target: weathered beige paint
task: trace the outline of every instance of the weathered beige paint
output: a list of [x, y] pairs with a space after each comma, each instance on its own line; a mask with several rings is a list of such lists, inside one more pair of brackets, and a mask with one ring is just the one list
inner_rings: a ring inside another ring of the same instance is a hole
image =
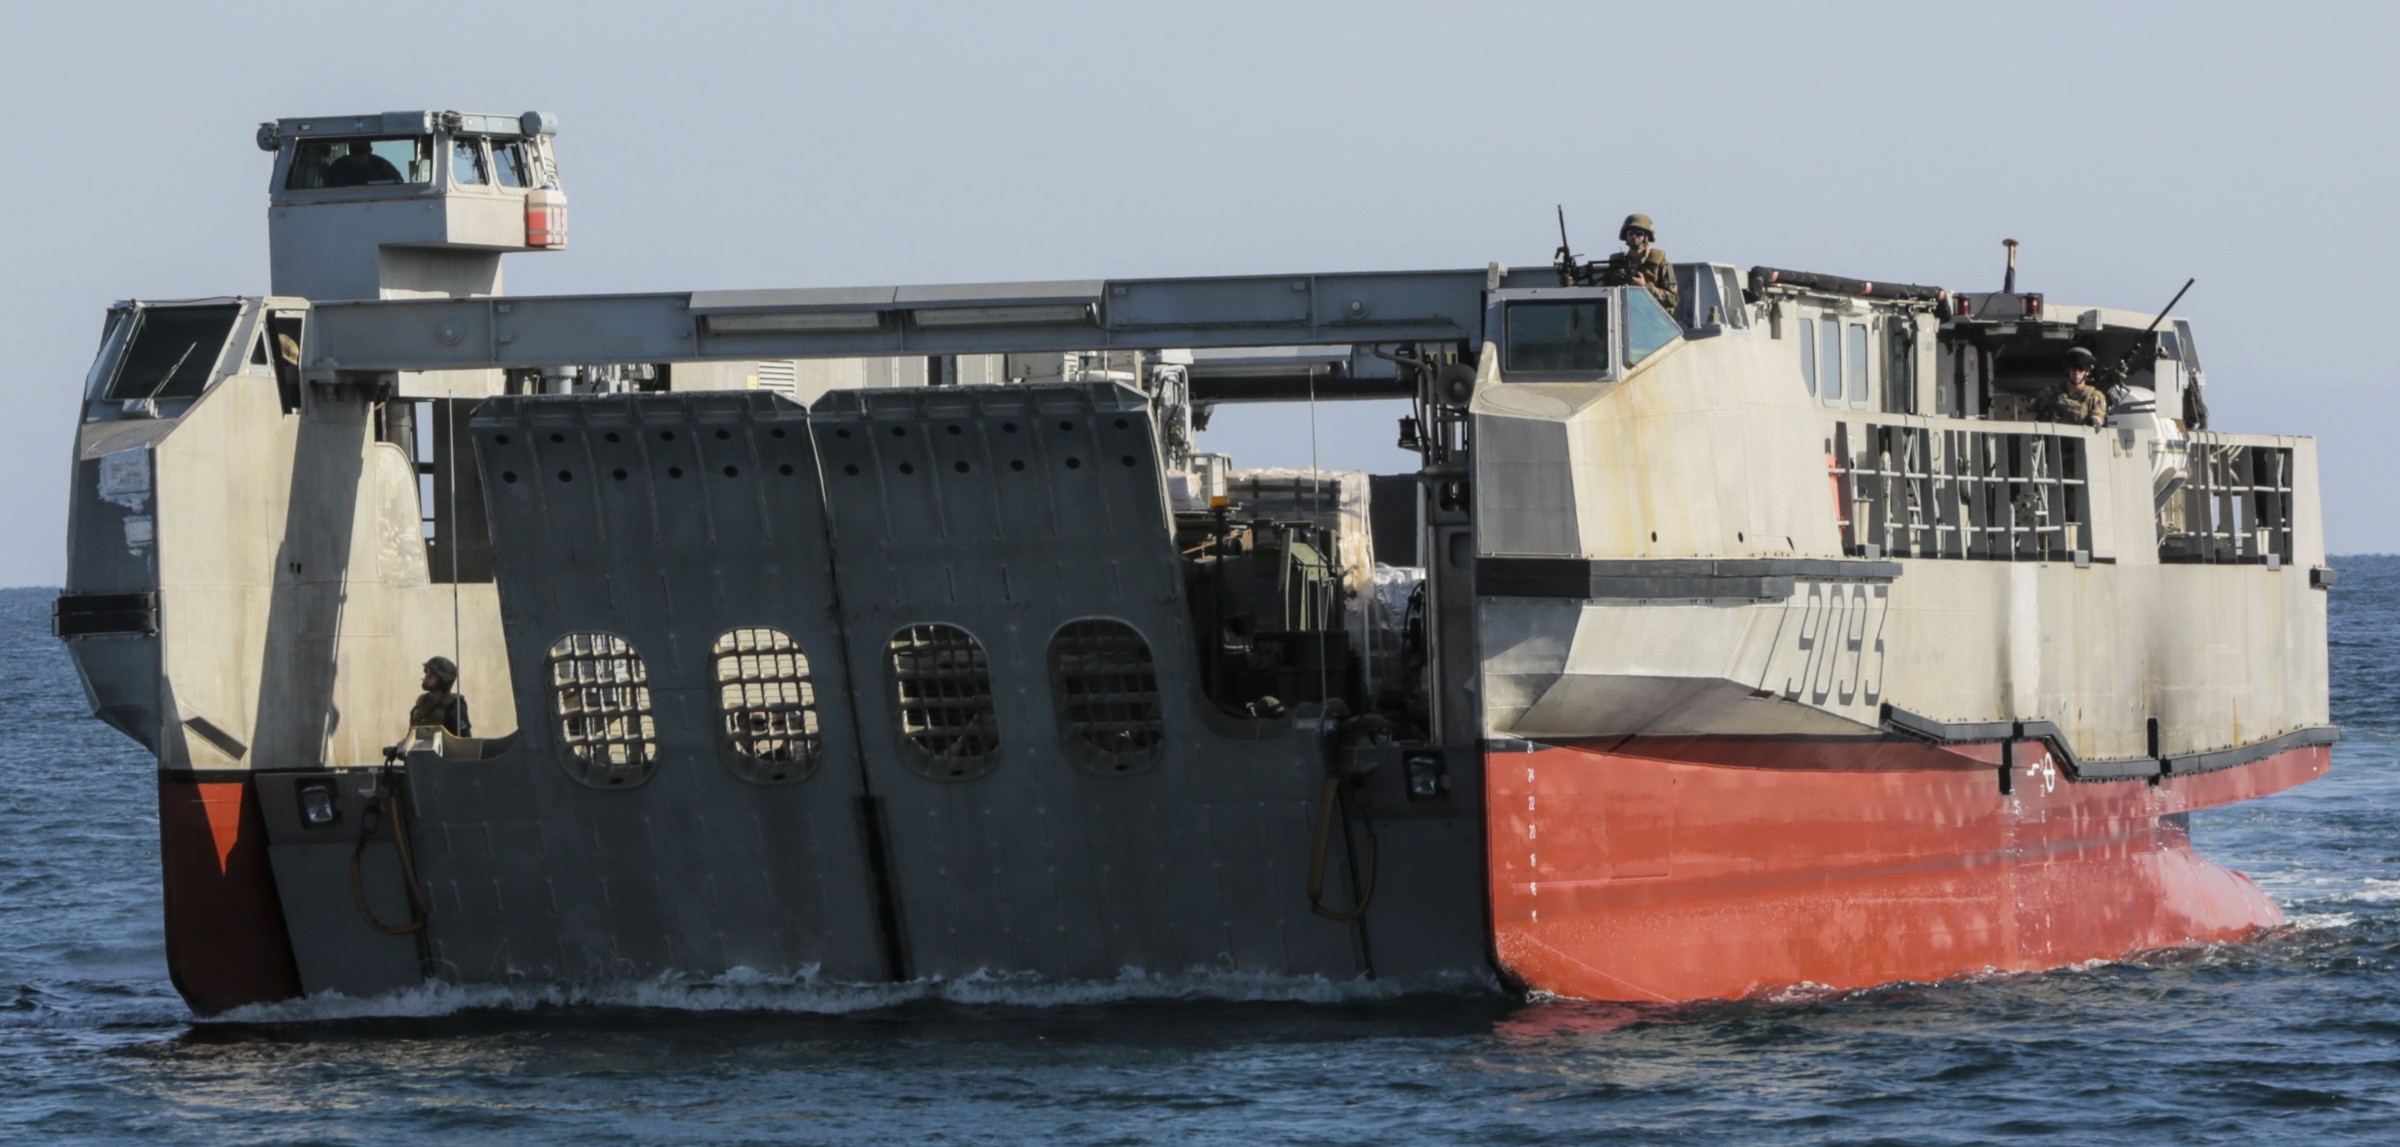
[[[1485, 598], [1479, 613], [1488, 735], [1536, 738], [1646, 734], [1857, 735], [1877, 728], [1883, 703], [1949, 722], [2043, 719], [2056, 721], [2079, 753], [2097, 759], [2134, 758], [2148, 751], [2147, 719], [2158, 718], [2167, 755], [2239, 746], [2328, 721], [2324, 592], [2311, 588], [2309, 567], [2324, 563], [2313, 440], [2217, 435], [2219, 442], [2287, 446], [2294, 452], [2292, 565], [2160, 565], [2151, 503], [2152, 431], [2114, 428], [2088, 431], [2094, 564], [1902, 559], [1903, 575], [1887, 584], [1804, 580], [1790, 601], [1605, 600], [1589, 602]], [[1827, 471], [1828, 442], [1838, 422], [2028, 431], [2036, 426], [1827, 408], [1804, 392], [1793, 341], [1772, 339], [1763, 323], [1751, 332], [1683, 343], [1614, 384], [1507, 384], [1486, 354], [1475, 399], [1480, 553], [1604, 558], [1844, 556]]]
[[[519, 725], [493, 584], [445, 585], [430, 580], [413, 464], [399, 446], [373, 440], [373, 401], [360, 386], [310, 384], [302, 413], [285, 414], [270, 368], [249, 362], [249, 350], [267, 311], [306, 312], [303, 299], [248, 299], [216, 381], [181, 417], [171, 421], [93, 422], [80, 429], [79, 458], [149, 444], [157, 537], [144, 556], [153, 585], [82, 585], [90, 589], [155, 587], [162, 629], [158, 638], [109, 638], [117, 642], [156, 641], [161, 715], [155, 735], [162, 767], [291, 768], [371, 764], [409, 732], [406, 722], [427, 656], [455, 659], [479, 738], [505, 737]], [[830, 387], [924, 382], [923, 358], [811, 362], [801, 384], [818, 395]], [[497, 394], [501, 371], [404, 374], [393, 401]], [[678, 365], [676, 389], [741, 389], [756, 385], [754, 362]], [[73, 528], [115, 535], [121, 516], [84, 513]], [[240, 754], [188, 729], [194, 717], [234, 738]], [[78, 489], [78, 503], [97, 499], [97, 491]]]
[[[516, 726], [492, 585], [449, 586], [429, 583], [413, 468], [397, 447], [371, 440], [368, 401], [356, 389], [312, 388], [302, 414], [283, 414], [272, 375], [248, 366], [210, 388], [156, 445], [154, 452], [163, 685], [170, 699], [160, 740], [162, 766], [282, 768], [371, 763], [403, 736], [425, 658], [438, 654], [458, 659], [479, 735], [500, 736]], [[202, 718], [245, 743], [240, 759], [179, 727], [190, 717]]]

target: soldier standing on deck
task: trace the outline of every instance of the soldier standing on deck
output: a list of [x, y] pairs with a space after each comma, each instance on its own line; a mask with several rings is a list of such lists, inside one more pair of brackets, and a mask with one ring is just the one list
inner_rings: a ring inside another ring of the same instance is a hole
[[2065, 378], [2043, 396], [2037, 407], [2037, 416], [2040, 420], [2100, 427], [2105, 423], [2109, 405], [2106, 396], [2091, 384], [2090, 378], [2095, 360], [2093, 352], [2077, 346], [2068, 352]]
[[1628, 216], [1620, 229], [1620, 238], [1626, 245], [1626, 250], [1611, 255], [1602, 274], [1601, 284], [1605, 286], [1641, 286], [1646, 288], [1670, 315], [1675, 311], [1678, 300], [1677, 284], [1673, 269], [1663, 251], [1653, 246], [1655, 234], [1651, 218], [1645, 214], [1636, 213]]
[[440, 727], [454, 736], [464, 737], [472, 735], [466, 699], [455, 691], [459, 669], [449, 658], [435, 656], [424, 663], [423, 691], [411, 709], [409, 722], [412, 729], [428, 725]]

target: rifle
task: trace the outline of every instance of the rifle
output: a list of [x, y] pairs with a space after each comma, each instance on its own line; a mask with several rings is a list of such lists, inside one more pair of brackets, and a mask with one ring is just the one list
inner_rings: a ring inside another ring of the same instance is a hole
[[1554, 267], [1558, 272], [1561, 287], [1593, 285], [1590, 263], [1579, 264], [1571, 251], [1562, 204], [1557, 207], [1561, 243], [1554, 255]]
[[2150, 345], [2148, 336], [2154, 334], [2173, 309], [2196, 282], [2196, 278], [2188, 278], [2186, 282], [2165, 307], [2142, 332], [2142, 337], [2136, 339], [2122, 354], [2115, 364], [2095, 373], [2094, 381], [2109, 380], [2111, 385], [2122, 384], [2129, 375], [2138, 352], [2146, 345]]

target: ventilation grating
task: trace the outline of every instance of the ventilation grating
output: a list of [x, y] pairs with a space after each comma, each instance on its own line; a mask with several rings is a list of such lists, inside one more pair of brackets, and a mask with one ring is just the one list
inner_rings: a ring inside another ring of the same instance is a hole
[[944, 623], [909, 626], [894, 634], [887, 644], [887, 661], [895, 710], [903, 740], [917, 751], [910, 756], [921, 773], [939, 779], [971, 779], [985, 774], [998, 762], [999, 738], [988, 661], [984, 647], [967, 631]]
[[1061, 728], [1061, 739], [1080, 764], [1099, 772], [1128, 774], [1154, 764], [1163, 749], [1164, 730], [1157, 679], [1150, 647], [1139, 632], [1121, 621], [1084, 618], [1061, 627], [1049, 646], [1049, 670]]
[[597, 787], [615, 787], [644, 782], [655, 768], [657, 757], [656, 733], [645, 663], [626, 641], [610, 634], [590, 633], [561, 636], [549, 650], [549, 672], [562, 746], [570, 773], [582, 782]]
[[712, 674], [716, 685], [723, 742], [729, 753], [728, 763], [739, 776], [755, 783], [778, 783], [804, 780], [816, 770], [821, 751], [819, 716], [807, 658], [788, 634], [772, 628], [743, 628], [724, 633], [712, 647]]

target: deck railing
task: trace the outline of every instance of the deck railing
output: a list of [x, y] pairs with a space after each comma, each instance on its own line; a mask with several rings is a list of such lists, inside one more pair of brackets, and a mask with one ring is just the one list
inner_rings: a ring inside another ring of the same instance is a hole
[[2184, 445], [2184, 466], [2164, 471], [2155, 490], [2160, 561], [2174, 563], [2281, 565], [2292, 561], [2292, 449], [2278, 445], [2236, 443], [2206, 432], [2195, 432]]
[[1977, 430], [1846, 422], [1836, 424], [1828, 461], [1844, 550], [1854, 556], [2013, 561], [2070, 560], [2089, 553], [2089, 496], [2084, 438], [2080, 434]]

